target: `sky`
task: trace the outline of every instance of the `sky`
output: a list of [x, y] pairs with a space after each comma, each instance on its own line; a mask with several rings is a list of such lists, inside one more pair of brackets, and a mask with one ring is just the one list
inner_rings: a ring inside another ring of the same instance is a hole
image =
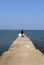
[[44, 0], [0, 0], [0, 29], [8, 29], [13, 30], [18, 29], [31, 30], [44, 30]]

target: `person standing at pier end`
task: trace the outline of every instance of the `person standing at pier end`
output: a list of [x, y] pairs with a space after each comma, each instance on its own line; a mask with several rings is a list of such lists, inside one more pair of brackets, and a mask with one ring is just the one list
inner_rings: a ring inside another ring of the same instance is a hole
[[24, 37], [24, 31], [22, 29], [21, 32], [22, 37]]

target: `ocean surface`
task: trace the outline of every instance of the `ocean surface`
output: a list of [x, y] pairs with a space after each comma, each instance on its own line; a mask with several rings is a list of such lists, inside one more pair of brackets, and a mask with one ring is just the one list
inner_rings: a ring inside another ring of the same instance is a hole
[[[13, 41], [15, 40], [20, 32], [20, 30], [0, 30], [0, 55], [4, 53], [3, 52], [8, 50]], [[42, 52], [44, 55], [44, 30], [24, 30], [24, 34], [26, 34], [32, 41], [36, 48]]]

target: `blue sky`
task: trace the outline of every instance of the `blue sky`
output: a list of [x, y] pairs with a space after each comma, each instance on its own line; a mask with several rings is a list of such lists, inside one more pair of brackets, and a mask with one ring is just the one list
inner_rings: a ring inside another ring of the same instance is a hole
[[44, 30], [44, 0], [0, 0], [0, 29], [23, 29], [36, 30]]

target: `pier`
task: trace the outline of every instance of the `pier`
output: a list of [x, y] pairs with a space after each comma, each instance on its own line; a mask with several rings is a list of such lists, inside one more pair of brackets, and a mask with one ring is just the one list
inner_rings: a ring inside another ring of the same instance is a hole
[[2, 56], [0, 58], [0, 65], [44, 65], [44, 56], [38, 49], [37, 50], [33, 44], [33, 43], [26, 35], [23, 37], [19, 37], [19, 35], [15, 41], [13, 41], [13, 42], [9, 49], [7, 50], [9, 51], [4, 52]]

